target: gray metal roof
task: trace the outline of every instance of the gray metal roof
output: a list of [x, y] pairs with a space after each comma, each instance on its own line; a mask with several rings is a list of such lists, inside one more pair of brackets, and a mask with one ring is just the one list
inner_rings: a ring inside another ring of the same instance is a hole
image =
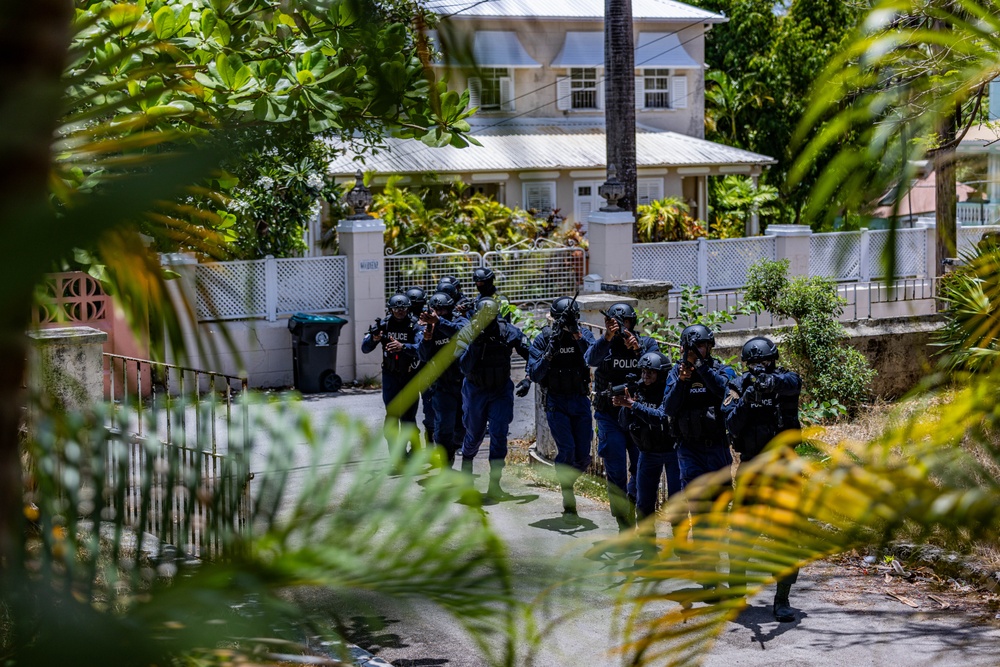
[[556, 68], [568, 68], [575, 67], [592, 68], [603, 65], [605, 61], [604, 54], [604, 33], [596, 31], [582, 32], [570, 31], [566, 33], [564, 43], [559, 53], [549, 66]]
[[[588, 19], [603, 20], [605, 13], [605, 0], [422, 0], [421, 4], [437, 14], [454, 18], [507, 17], [569, 19]], [[684, 22], [721, 23], [728, 20], [723, 16], [672, 0], [632, 0], [633, 18], [637, 20], [654, 20]]]
[[[535, 133], [494, 135], [474, 134], [483, 146], [431, 148], [416, 140], [386, 139], [387, 148], [376, 155], [366, 155], [363, 162], [353, 161], [357, 154], [349, 151], [335, 159], [329, 167], [329, 173], [336, 175], [353, 175], [358, 168], [385, 174], [423, 173], [512, 172], [532, 170], [554, 170], [604, 168], [606, 160], [605, 135], [601, 127], [572, 133], [551, 131], [561, 129], [538, 126]], [[639, 132], [636, 136], [637, 167], [659, 167], [742, 165], [769, 165], [777, 162], [770, 157], [673, 132]]]

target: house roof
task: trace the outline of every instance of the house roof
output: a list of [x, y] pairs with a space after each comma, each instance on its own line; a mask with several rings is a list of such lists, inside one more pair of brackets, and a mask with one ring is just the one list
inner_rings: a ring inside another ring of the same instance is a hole
[[[514, 31], [476, 31], [472, 37], [471, 48], [471, 61], [482, 67], [529, 68], [538, 68], [542, 66], [528, 54]], [[435, 49], [440, 49], [439, 38], [437, 31], [428, 31], [428, 38], [433, 45]], [[449, 52], [451, 65], [461, 65], [461, 59], [456, 59], [453, 52], [455, 45], [451, 45]], [[462, 50], [468, 49], [470, 45], [462, 44]]]
[[[900, 202], [899, 210], [896, 214], [900, 217], [912, 217], [924, 214], [934, 214], [936, 210], [936, 172], [931, 171], [926, 177], [913, 181], [910, 189]], [[878, 207], [871, 212], [874, 217], [888, 219], [893, 217], [892, 197], [890, 192], [881, 200], [887, 204]], [[958, 183], [956, 187], [957, 201], [968, 201], [970, 195], [974, 192], [973, 188], [962, 183]]]
[[[431, 148], [418, 141], [391, 138], [386, 140], [386, 150], [364, 156], [363, 162], [355, 161], [358, 153], [348, 150], [333, 160], [328, 171], [335, 175], [353, 175], [358, 168], [391, 174], [422, 173], [514, 172], [534, 170], [603, 169], [606, 165], [606, 141], [603, 126], [558, 123], [560, 119], [532, 119], [535, 123], [519, 123], [514, 128], [506, 127], [504, 135], [485, 130], [472, 133], [483, 146]], [[636, 136], [637, 167], [677, 167], [739, 165], [762, 166], [775, 164], [776, 160], [770, 157], [673, 132], [638, 130]]]
[[[454, 19], [465, 18], [522, 18], [545, 19], [588, 19], [603, 20], [605, 15], [605, 0], [474, 0], [422, 0], [422, 4], [429, 10], [442, 16]], [[700, 23], [721, 23], [727, 21], [725, 16], [704, 10], [672, 0], [632, 0], [633, 19]]]

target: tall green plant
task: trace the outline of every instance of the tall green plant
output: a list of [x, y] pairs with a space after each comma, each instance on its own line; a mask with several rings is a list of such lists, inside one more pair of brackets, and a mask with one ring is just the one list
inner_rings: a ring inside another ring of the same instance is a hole
[[804, 396], [817, 403], [836, 401], [853, 408], [868, 398], [874, 372], [864, 355], [847, 344], [846, 330], [838, 319], [846, 302], [837, 292], [835, 282], [821, 277], [798, 277], [788, 280], [788, 260], [760, 260], [749, 267], [744, 294], [745, 302], [756, 312], [768, 311], [778, 318], [795, 320], [795, 326], [781, 337], [780, 345], [784, 352], [784, 363], [803, 374]]
[[750, 178], [733, 175], [727, 175], [720, 179], [712, 179], [713, 232], [718, 230], [719, 238], [730, 238], [743, 236], [745, 227], [752, 215], [756, 214], [762, 218], [764, 223], [777, 212], [775, 205], [779, 197], [777, 187], [764, 184], [755, 185]]
[[690, 216], [688, 205], [679, 198], [668, 197], [664, 199], [653, 201], [647, 205], [639, 205], [636, 227], [639, 241], [645, 243], [667, 241], [679, 241], [692, 240], [706, 236], [706, 232], [701, 223]]
[[656, 340], [662, 348], [678, 348], [681, 331], [689, 325], [702, 324], [714, 332], [719, 332], [725, 324], [732, 324], [738, 316], [750, 314], [750, 309], [742, 302], [728, 307], [724, 310], [705, 311], [703, 296], [699, 287], [695, 285], [682, 285], [676, 322], [649, 309], [644, 309], [640, 314], [640, 325], [643, 332]]

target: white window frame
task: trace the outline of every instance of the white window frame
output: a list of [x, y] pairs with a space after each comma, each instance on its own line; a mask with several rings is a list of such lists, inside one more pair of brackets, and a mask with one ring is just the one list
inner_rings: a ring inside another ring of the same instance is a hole
[[[641, 68], [635, 78], [635, 103], [636, 109], [657, 111], [683, 109], [688, 108], [688, 80], [685, 72], [666, 68]], [[667, 106], [647, 106], [647, 94], [654, 94], [660, 93], [667, 94]], [[665, 80], [667, 88], [651, 88], [648, 84], [651, 79], [658, 79]]]
[[[555, 181], [530, 181], [522, 183], [522, 207], [526, 210], [534, 208], [540, 214], [546, 214], [557, 208], [556, 193], [557, 189]], [[532, 205], [531, 199], [541, 197], [543, 201], [547, 197], [549, 206], [538, 206]]]
[[[565, 100], [560, 108], [557, 103], [558, 108], [577, 111], [596, 111], [604, 108], [604, 85], [603, 68], [597, 67], [568, 68], [567, 75], [564, 79], [567, 83], [563, 86], [557, 85], [557, 102]], [[578, 94], [587, 93], [593, 91], [594, 106], [581, 106], [577, 104]], [[588, 75], [593, 74], [593, 79]]]
[[[641, 109], [669, 109], [674, 108], [672, 96], [672, 79], [673, 71], [668, 68], [644, 68], [641, 75], [642, 87]], [[665, 98], [664, 102], [659, 104], [650, 104], [650, 96], [657, 96]]]
[[[484, 112], [515, 111], [514, 96], [514, 78], [511, 68], [493, 67], [485, 67], [480, 69], [480, 73], [488, 76], [475, 76], [469, 78], [470, 101], [469, 107], [475, 107]], [[485, 88], [488, 82], [495, 82], [497, 100], [493, 103], [487, 104], [484, 98]]]

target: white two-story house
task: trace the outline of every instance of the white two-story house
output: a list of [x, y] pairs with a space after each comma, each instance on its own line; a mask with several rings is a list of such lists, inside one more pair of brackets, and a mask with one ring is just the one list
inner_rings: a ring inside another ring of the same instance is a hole
[[[472, 134], [483, 146], [432, 148], [413, 140], [387, 139], [389, 150], [364, 158], [364, 169], [376, 172], [375, 186], [391, 175], [402, 175], [402, 183], [414, 186], [456, 178], [508, 205], [541, 211], [559, 210], [563, 216], [585, 222], [589, 212], [602, 206], [597, 187], [606, 180], [604, 88], [604, 0], [430, 0], [429, 4], [442, 18], [439, 28], [429, 36], [446, 53], [468, 54], [475, 63], [475, 68], [438, 64], [455, 90], [470, 89], [471, 105], [480, 109], [472, 120]], [[684, 199], [694, 216], [703, 219], [707, 215], [708, 178], [729, 174], [759, 176], [773, 158], [704, 140], [704, 42], [707, 31], [726, 17], [670, 0], [633, 0], [635, 63], [636, 142], [639, 204], [669, 196]], [[338, 180], [353, 180], [358, 164], [349, 150], [330, 166]]]

